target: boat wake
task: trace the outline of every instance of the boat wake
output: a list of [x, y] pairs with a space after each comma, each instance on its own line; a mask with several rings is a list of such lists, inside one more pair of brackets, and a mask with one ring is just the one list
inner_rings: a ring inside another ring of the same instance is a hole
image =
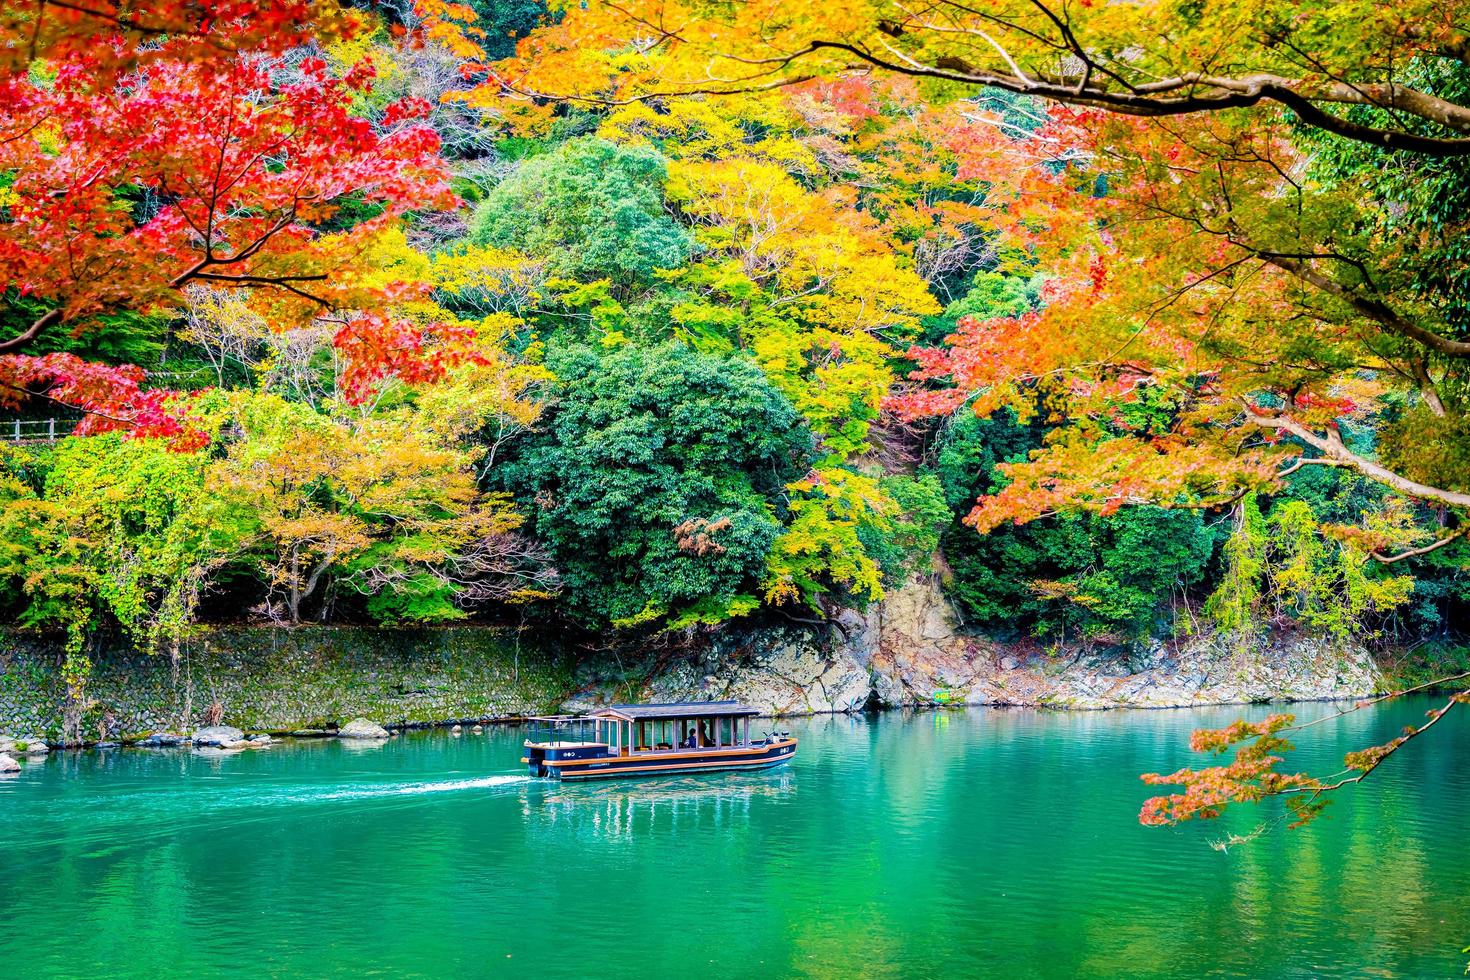
[[[83, 857], [98, 858], [124, 853], [146, 839], [166, 839], [188, 829], [215, 826], [223, 819], [232, 831], [256, 823], [270, 823], [280, 819], [284, 810], [311, 813], [316, 806], [375, 809], [405, 807], [437, 794], [472, 793], [489, 796], [511, 793], [535, 780], [530, 775], [500, 774], [482, 777], [411, 782], [360, 782], [315, 786], [269, 786], [261, 783], [101, 794], [107, 805], [86, 825], [67, 837]], [[42, 833], [29, 841], [7, 841], [4, 853], [6, 861], [23, 862], [29, 854], [41, 855], [51, 839]], [[75, 802], [61, 797], [36, 808], [35, 820], [61, 819], [76, 806]], [[5, 820], [0, 819], [0, 837], [6, 836]], [[150, 826], [141, 816], [145, 814], [156, 821]]]
[[526, 775], [497, 775], [478, 778], [402, 784], [364, 784], [300, 794], [291, 802], [329, 801], [409, 796], [514, 786], [531, 782], [533, 777]]
[[[242, 781], [229, 784], [207, 783], [180, 789], [151, 789], [102, 795], [109, 813], [121, 815], [143, 810], [167, 809], [175, 819], [206, 815], [218, 811], [250, 810], [357, 801], [404, 802], [426, 795], [475, 791], [508, 791], [535, 780], [526, 774], [497, 774], [481, 777], [409, 782], [345, 782], [318, 784], [272, 784], [268, 782]], [[67, 799], [56, 799], [52, 804], [58, 814], [73, 804]]]

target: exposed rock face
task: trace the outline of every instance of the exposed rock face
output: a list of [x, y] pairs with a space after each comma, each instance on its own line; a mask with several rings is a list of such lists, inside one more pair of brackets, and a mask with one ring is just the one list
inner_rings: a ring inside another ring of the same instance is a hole
[[953, 703], [1049, 706], [1073, 708], [1169, 707], [1279, 700], [1314, 700], [1358, 697], [1378, 690], [1382, 678], [1366, 650], [1302, 634], [1277, 633], [1266, 644], [1243, 646], [1226, 637], [1210, 634], [1176, 643], [1155, 642], [1138, 653], [1106, 648], [1076, 648], [1053, 653], [1036, 646], [1004, 645], [965, 632], [936, 584], [914, 582], [893, 594], [881, 607], [880, 650], [873, 660], [876, 701], [891, 706]]
[[21, 765], [8, 755], [0, 754], [0, 775], [15, 773], [21, 771]]
[[728, 628], [715, 636], [702, 652], [627, 666], [618, 677], [583, 677], [585, 694], [564, 705], [570, 711], [619, 700], [740, 700], [772, 715], [858, 711], [869, 704], [887, 707], [962, 704], [1048, 706], [1062, 708], [1169, 707], [1276, 700], [1314, 700], [1358, 697], [1378, 690], [1381, 678], [1366, 650], [1344, 648], [1320, 638], [1281, 633], [1257, 648], [1241, 649], [1219, 636], [1205, 636], [1177, 644], [1155, 643], [1139, 653], [1110, 648], [1046, 650], [1036, 643], [1003, 644], [965, 630], [936, 583], [914, 582], [890, 593], [883, 603], [866, 614], [846, 610], [829, 631], [787, 627], [740, 631]]
[[193, 736], [193, 742], [196, 747], [217, 748], [230, 748], [243, 747], [245, 741], [244, 734], [240, 729], [223, 725], [207, 727], [196, 731]]
[[356, 718], [341, 727], [338, 732], [339, 738], [350, 739], [386, 739], [390, 736], [387, 730], [373, 722], [363, 718]]
[[749, 631], [721, 630], [701, 652], [661, 660], [656, 657], [637, 665], [626, 665], [622, 676], [608, 677], [591, 665], [580, 679], [584, 693], [564, 704], [564, 710], [582, 710], [602, 704], [624, 701], [680, 701], [739, 700], [769, 715], [828, 713], [861, 710], [869, 699], [871, 684], [865, 654], [876, 647], [876, 636], [865, 617], [848, 613], [840, 628], [848, 630], [845, 643], [829, 644], [821, 633], [797, 627]]

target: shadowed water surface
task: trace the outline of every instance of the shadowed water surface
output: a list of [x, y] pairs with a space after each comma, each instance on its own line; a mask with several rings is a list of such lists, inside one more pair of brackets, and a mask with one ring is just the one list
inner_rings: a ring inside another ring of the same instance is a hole
[[[1267, 807], [1174, 832], [1139, 827], [1140, 772], [1184, 765], [1188, 730], [1264, 713], [1264, 708], [1068, 713], [984, 709], [790, 722], [802, 746], [792, 766], [771, 772], [563, 786], [519, 775], [520, 731], [494, 728], [484, 736], [411, 735], [374, 748], [312, 742], [223, 757], [141, 750], [58, 755], [0, 783], [0, 898], [10, 923], [0, 935], [0, 976], [592, 976], [603, 977], [774, 975], [836, 976], [1459, 977], [1470, 933], [1470, 723], [1454, 715], [1329, 809], [1331, 816], [1299, 832], [1276, 831], [1223, 853], [1208, 844], [1280, 811]], [[1347, 749], [1386, 739], [1438, 702], [1418, 698], [1325, 722], [1303, 737], [1299, 757], [1317, 771], [1331, 771]], [[1334, 705], [1289, 708], [1305, 718], [1336, 714]]]

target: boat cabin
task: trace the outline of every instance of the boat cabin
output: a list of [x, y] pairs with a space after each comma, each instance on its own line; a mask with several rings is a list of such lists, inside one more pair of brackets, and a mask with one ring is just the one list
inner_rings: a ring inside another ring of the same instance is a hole
[[752, 739], [751, 721], [760, 711], [733, 701], [611, 705], [580, 716], [556, 716], [534, 719], [541, 726], [525, 743], [527, 753], [523, 761], [534, 775], [565, 779], [767, 767], [787, 761], [794, 754], [796, 741], [785, 733], [764, 733]]

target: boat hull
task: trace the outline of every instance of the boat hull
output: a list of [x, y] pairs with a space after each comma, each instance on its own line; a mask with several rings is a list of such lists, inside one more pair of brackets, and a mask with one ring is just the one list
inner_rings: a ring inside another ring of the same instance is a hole
[[795, 756], [797, 739], [787, 737], [765, 745], [728, 749], [696, 749], [654, 753], [639, 753], [618, 757], [607, 756], [575, 759], [548, 759], [540, 763], [535, 774], [565, 781], [586, 781], [619, 778], [633, 778], [741, 770], [761, 770], [783, 765]]

